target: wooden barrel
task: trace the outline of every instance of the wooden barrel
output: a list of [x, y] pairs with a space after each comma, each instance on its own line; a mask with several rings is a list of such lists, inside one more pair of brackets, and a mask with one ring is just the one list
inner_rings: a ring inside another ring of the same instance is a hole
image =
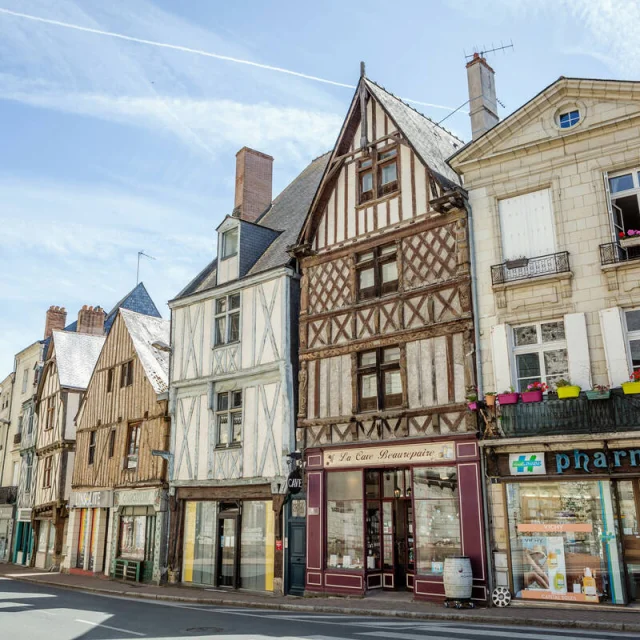
[[458, 556], [456, 557], [450, 557], [445, 559], [443, 575], [443, 579], [446, 597], [450, 599], [470, 599], [472, 594], [473, 578], [470, 557]]

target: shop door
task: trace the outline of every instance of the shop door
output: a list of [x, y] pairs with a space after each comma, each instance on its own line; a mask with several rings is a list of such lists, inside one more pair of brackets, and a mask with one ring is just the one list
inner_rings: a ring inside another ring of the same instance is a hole
[[226, 517], [221, 515], [218, 522], [218, 555], [217, 586], [221, 587], [238, 588], [238, 542], [237, 538], [238, 530], [238, 517], [235, 515]]
[[292, 595], [303, 595], [305, 587], [306, 549], [306, 530], [305, 511], [306, 501], [303, 499], [295, 499], [291, 501], [290, 509], [291, 517], [289, 518], [287, 535], [288, 543], [288, 593]]
[[87, 509], [81, 509], [79, 518], [80, 522], [78, 537], [76, 568], [80, 569], [84, 569], [85, 554], [86, 532]]
[[640, 479], [621, 481], [617, 483], [618, 488], [620, 531], [622, 539], [624, 560], [625, 564], [629, 599], [633, 601], [640, 601], [640, 523], [639, 519], [640, 513]]

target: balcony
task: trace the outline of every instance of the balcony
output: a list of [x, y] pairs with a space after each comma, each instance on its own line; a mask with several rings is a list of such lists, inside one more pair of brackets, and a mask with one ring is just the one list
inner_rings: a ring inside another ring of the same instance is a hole
[[536, 278], [549, 275], [567, 273], [570, 271], [569, 262], [569, 253], [566, 251], [533, 258], [522, 258], [508, 261], [491, 267], [491, 271], [492, 283], [494, 286], [507, 284], [513, 282]]
[[588, 400], [583, 392], [578, 398], [560, 400], [554, 395], [547, 396], [542, 403], [519, 403], [515, 405], [506, 405], [501, 408], [501, 427], [505, 437], [521, 437], [547, 435], [593, 434], [628, 431], [640, 431], [640, 395], [624, 395], [621, 389], [613, 389], [608, 400]]
[[624, 247], [619, 244], [619, 242], [613, 242], [600, 245], [600, 251], [601, 265], [603, 266], [617, 264], [640, 259], [640, 246], [632, 246]]

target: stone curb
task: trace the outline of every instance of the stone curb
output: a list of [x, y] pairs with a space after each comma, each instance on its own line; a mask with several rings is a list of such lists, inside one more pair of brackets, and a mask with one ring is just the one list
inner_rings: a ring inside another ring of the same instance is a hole
[[90, 587], [61, 583], [51, 580], [39, 580], [23, 577], [11, 576], [15, 580], [59, 588], [115, 597], [121, 597], [160, 601], [175, 602], [198, 605], [227, 606], [242, 608], [254, 608], [295, 612], [343, 614], [350, 616], [362, 616], [400, 618], [423, 620], [471, 622], [486, 624], [518, 626], [559, 627], [605, 631], [640, 632], [640, 623], [619, 622], [600, 622], [592, 620], [551, 620], [536, 618], [502, 618], [471, 613], [462, 614], [451, 611], [437, 613], [433, 612], [418, 612], [403, 610], [366, 610], [328, 605], [315, 606], [311, 605], [282, 603], [271, 603], [260, 601], [241, 601], [222, 598], [205, 598], [143, 593], [132, 591], [123, 592], [94, 587]]

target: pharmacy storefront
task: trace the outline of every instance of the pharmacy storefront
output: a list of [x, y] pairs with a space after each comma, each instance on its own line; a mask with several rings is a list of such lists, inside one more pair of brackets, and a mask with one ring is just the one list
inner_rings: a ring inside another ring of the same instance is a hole
[[508, 586], [517, 599], [589, 603], [626, 604], [640, 599], [640, 448], [625, 446], [620, 442], [601, 441], [569, 445], [558, 445], [552, 450], [522, 450], [501, 451], [489, 446], [485, 449], [487, 472], [492, 478], [489, 499], [493, 525], [493, 547], [500, 550], [493, 557], [497, 586]]

